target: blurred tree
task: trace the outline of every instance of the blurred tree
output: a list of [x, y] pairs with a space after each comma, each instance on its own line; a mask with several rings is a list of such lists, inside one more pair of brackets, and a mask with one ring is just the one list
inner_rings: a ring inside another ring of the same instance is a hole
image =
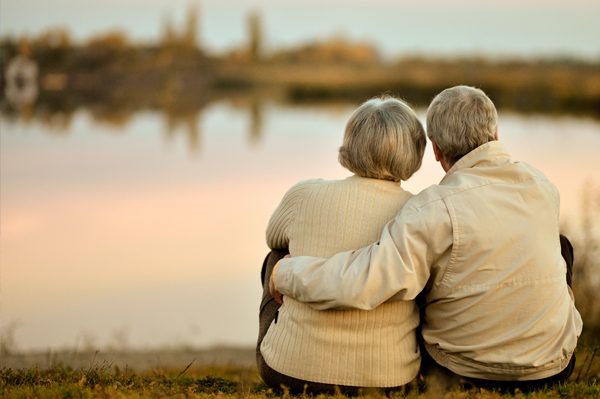
[[182, 36], [182, 41], [185, 46], [189, 48], [196, 48], [197, 44], [198, 20], [198, 13], [199, 15], [198, 6], [193, 5], [188, 8], [187, 15], [187, 21], [185, 29]]
[[124, 54], [128, 48], [128, 43], [125, 34], [121, 31], [114, 31], [105, 34], [93, 37], [86, 42], [83, 50], [85, 62], [87, 67], [96, 68], [108, 65], [118, 60], [122, 60]]
[[127, 41], [123, 32], [119, 31], [115, 31], [99, 36], [93, 37], [88, 41], [86, 45], [87, 49], [91, 50], [104, 51], [110, 53], [116, 53], [122, 51], [127, 45]]
[[255, 61], [261, 59], [261, 54], [263, 50], [263, 39], [261, 21], [259, 14], [255, 12], [251, 12], [248, 16], [249, 38], [249, 49], [248, 49], [251, 60]]
[[31, 54], [32, 47], [30, 41], [27, 37], [23, 37], [20, 39], [19, 46], [19, 51], [18, 49], [19, 54], [25, 57], [29, 57]]
[[10, 59], [17, 55], [19, 51], [19, 47], [18, 43], [16, 39], [10, 36], [5, 36], [0, 39], [0, 64], [3, 71], [5, 70], [5, 66]]
[[163, 32], [161, 40], [162, 45], [167, 45], [171, 44], [175, 42], [176, 36], [175, 30], [171, 18], [166, 16], [163, 16]]
[[71, 51], [71, 41], [69, 32], [64, 28], [59, 27], [57, 28], [51, 28], [43, 32], [32, 41], [32, 57], [37, 60], [41, 70], [47, 71], [63, 68], [69, 64]]
[[368, 43], [351, 43], [341, 37], [337, 37], [329, 40], [315, 42], [292, 49], [283, 50], [276, 53], [272, 56], [273, 60], [291, 63], [329, 63], [370, 65], [374, 65], [379, 63], [379, 56], [374, 46]]
[[186, 23], [182, 30], [178, 32], [170, 18], [165, 18], [164, 26], [161, 41], [162, 46], [169, 49], [173, 52], [189, 52], [198, 49], [198, 18], [199, 12], [197, 6], [193, 5], [188, 8], [186, 16]]

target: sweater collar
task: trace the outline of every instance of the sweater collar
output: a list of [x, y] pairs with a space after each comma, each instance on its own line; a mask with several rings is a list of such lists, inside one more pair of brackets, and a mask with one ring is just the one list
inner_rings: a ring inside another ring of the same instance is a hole
[[389, 180], [378, 179], [359, 176], [355, 174], [346, 178], [348, 180], [353, 180], [357, 181], [361, 180], [369, 183], [374, 184], [391, 187], [395, 187], [396, 188], [401, 187], [401, 182], [396, 182]]

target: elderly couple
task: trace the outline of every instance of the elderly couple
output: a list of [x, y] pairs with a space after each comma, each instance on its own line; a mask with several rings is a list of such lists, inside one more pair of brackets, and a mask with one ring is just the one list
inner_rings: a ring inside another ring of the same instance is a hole
[[263, 290], [257, 356], [259, 372], [265, 383], [276, 390], [284, 387], [293, 392], [358, 394], [364, 389], [400, 390], [420, 373], [425, 378], [438, 378], [448, 388], [456, 385], [527, 390], [566, 380], [573, 371], [575, 347], [583, 325], [571, 292], [572, 246], [559, 232], [559, 195], [556, 188], [540, 171], [525, 163], [513, 161], [504, 145], [498, 139], [498, 123], [495, 105], [480, 89], [458, 85], [436, 95], [427, 112], [427, 133], [437, 160], [446, 173], [442, 181], [414, 195], [402, 189], [399, 181], [408, 179], [420, 168], [426, 144], [425, 130], [409, 105], [395, 98], [375, 98], [364, 103], [349, 117], [338, 161], [354, 175], [338, 182], [315, 179], [299, 182], [287, 192], [268, 223], [267, 244], [272, 249], [262, 268]]

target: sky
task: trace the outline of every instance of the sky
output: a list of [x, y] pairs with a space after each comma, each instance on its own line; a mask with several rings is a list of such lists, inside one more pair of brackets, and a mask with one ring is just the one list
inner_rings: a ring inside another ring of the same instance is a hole
[[414, 0], [402, 1], [380, 0], [305, 0], [301, 2], [288, 0], [126, 0], [2, 0], [0, 7], [0, 35], [35, 34], [53, 26], [65, 26], [78, 41], [112, 30], [123, 30], [131, 40], [141, 42], [157, 40], [167, 19], [182, 25], [186, 10], [191, 6], [196, 6], [200, 13], [199, 36], [205, 49], [216, 54], [227, 52], [246, 43], [246, 19], [249, 12], [258, 12], [262, 20], [267, 51], [320, 39], [343, 37], [355, 42], [370, 42], [378, 47], [385, 58], [393, 58], [407, 53], [425, 55], [459, 55], [480, 54], [491, 57], [568, 56], [590, 59], [600, 59], [600, 25], [597, 20], [600, 13], [600, 0], [522, 0], [492, 0], [484, 2], [469, 0]]

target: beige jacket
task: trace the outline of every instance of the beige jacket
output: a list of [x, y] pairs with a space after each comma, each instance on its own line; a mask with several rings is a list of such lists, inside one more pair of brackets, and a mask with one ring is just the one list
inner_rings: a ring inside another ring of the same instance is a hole
[[482, 145], [459, 160], [448, 172], [439, 185], [433, 185], [411, 199], [396, 218], [387, 225], [379, 241], [360, 250], [341, 253], [328, 260], [303, 257], [281, 260], [276, 270], [275, 282], [279, 292], [310, 304], [314, 309], [343, 308], [371, 309], [384, 302], [412, 299], [426, 286], [427, 304], [423, 332], [427, 350], [438, 363], [463, 376], [496, 380], [533, 380], [555, 375], [567, 366], [583, 325], [565, 280], [566, 266], [560, 252], [559, 233], [559, 197], [557, 189], [542, 173], [525, 163], [513, 162], [502, 143], [496, 141]]
[[[415, 330], [419, 323], [418, 310], [413, 301], [400, 301], [384, 304], [370, 311], [360, 310], [338, 310], [318, 311], [301, 302], [285, 297], [276, 322], [272, 323], [261, 345], [261, 352], [267, 364], [275, 370], [289, 376], [309, 381], [339, 385], [369, 387], [393, 387], [405, 384], [414, 378], [418, 372], [420, 356], [417, 346]], [[267, 243], [272, 249], [289, 247], [292, 256], [306, 255], [328, 257], [340, 252], [365, 246], [379, 238], [386, 224], [392, 220], [412, 195], [402, 189], [399, 183], [353, 176], [339, 181], [307, 180], [296, 185], [289, 190], [272, 216], [267, 229]], [[330, 277], [329, 283], [332, 288], [339, 282]]]

